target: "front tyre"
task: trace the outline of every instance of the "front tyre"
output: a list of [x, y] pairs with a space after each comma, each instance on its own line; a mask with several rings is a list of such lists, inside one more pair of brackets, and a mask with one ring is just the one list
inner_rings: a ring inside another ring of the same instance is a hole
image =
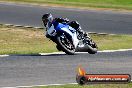
[[61, 35], [62, 36], [57, 36], [57, 41], [58, 41], [57, 45], [61, 48], [62, 51], [69, 55], [74, 55], [75, 54], [75, 50], [74, 46], [70, 40], [65, 36]]

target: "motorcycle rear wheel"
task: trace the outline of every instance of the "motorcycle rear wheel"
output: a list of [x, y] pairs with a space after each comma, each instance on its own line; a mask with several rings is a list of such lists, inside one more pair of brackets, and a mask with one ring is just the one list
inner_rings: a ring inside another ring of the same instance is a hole
[[98, 49], [97, 44], [96, 43], [92, 41], [93, 44], [88, 45], [89, 48], [88, 51], [89, 54], [93, 54], [97, 53]]

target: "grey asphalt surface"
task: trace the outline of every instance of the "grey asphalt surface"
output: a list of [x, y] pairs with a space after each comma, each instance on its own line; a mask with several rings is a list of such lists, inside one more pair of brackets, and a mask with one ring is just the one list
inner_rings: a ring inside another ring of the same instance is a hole
[[0, 23], [5, 23], [21, 25], [37, 26], [42, 27], [41, 18], [41, 16], [45, 13], [52, 13], [55, 17], [59, 17], [68, 18], [71, 20], [75, 20], [79, 21], [81, 25], [83, 30], [90, 32], [106, 33], [121, 34], [132, 34], [132, 12], [127, 13], [123, 12], [124, 13], [119, 12], [105, 11], [85, 10], [71, 9], [60, 8], [50, 7], [30, 6], [32, 5], [20, 5], [5, 3], [0, 3]]
[[132, 51], [123, 51], [125, 52], [101, 53], [101, 52], [94, 55], [86, 54], [79, 54], [68, 56], [70, 55], [60, 54], [56, 54], [44, 56], [35, 55], [33, 56], [28, 55], [24, 56], [25, 55], [14, 56], [4, 57], [0, 57], [0, 87], [7, 87], [22, 86], [41, 85], [47, 84], [68, 83], [72, 83], [76, 82], [75, 80], [77, 67], [80, 65], [86, 69], [87, 73], [97, 73], [101, 74], [114, 73], [118, 74], [122, 73], [126, 74], [125, 73], [132, 75]]
[[[0, 87], [9, 87], [20, 86], [41, 85], [47, 84], [66, 83], [70, 83], [75, 82], [76, 70], [76, 69], [78, 65], [82, 65], [86, 70], [89, 73], [127, 73], [132, 75], [132, 51], [128, 51], [126, 52], [104, 53], [99, 53], [94, 55], [86, 54], [78, 54], [73, 56], [63, 55], [58, 55], [60, 54], [46, 56], [32, 55], [20, 55], [5, 57], [0, 57]], [[82, 26], [82, 28], [86, 31], [91, 32], [95, 32], [102, 33], [100, 32], [119, 34], [132, 34], [132, 13], [125, 13], [106, 11], [81, 10], [73, 9], [56, 8], [48, 7], [43, 7], [27, 5], [20, 5], [5, 3], [0, 3], [0, 23], [5, 23], [21, 25], [38, 26], [42, 26], [41, 20], [41, 16], [45, 13], [50, 12], [56, 17], [66, 17], [72, 20], [78, 20]]]

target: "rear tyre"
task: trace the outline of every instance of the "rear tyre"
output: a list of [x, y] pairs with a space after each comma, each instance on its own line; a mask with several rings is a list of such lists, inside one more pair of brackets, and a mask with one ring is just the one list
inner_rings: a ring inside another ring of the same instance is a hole
[[67, 37], [66, 39], [66, 36], [58, 36], [57, 39], [58, 42], [57, 45], [58, 46], [60, 47], [62, 51], [69, 55], [74, 55], [75, 54], [75, 50], [74, 46], [70, 41]]
[[98, 49], [97, 44], [96, 43], [92, 41], [92, 44], [89, 44], [88, 47], [89, 47], [88, 52], [89, 54], [93, 54], [97, 53]]

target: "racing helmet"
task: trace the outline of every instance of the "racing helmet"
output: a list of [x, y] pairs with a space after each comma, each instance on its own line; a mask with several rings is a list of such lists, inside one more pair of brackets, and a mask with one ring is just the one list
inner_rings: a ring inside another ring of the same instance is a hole
[[47, 24], [48, 23], [53, 21], [53, 16], [51, 15], [53, 14], [47, 13], [42, 16], [42, 21], [43, 21], [45, 28]]

